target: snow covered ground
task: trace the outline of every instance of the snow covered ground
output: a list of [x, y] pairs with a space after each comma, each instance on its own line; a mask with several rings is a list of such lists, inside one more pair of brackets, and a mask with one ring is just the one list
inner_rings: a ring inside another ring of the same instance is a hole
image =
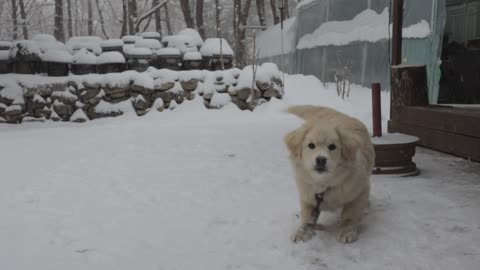
[[[358, 242], [348, 245], [337, 244], [333, 231], [320, 232], [308, 243], [294, 244], [288, 238], [298, 224], [298, 210], [297, 195], [282, 139], [285, 133], [302, 123], [299, 119], [282, 113], [282, 109], [291, 104], [317, 104], [330, 105], [370, 123], [370, 97], [368, 89], [352, 88], [352, 98], [342, 101], [331, 86], [327, 90], [314, 77], [288, 76], [285, 100], [265, 104], [254, 112], [242, 112], [231, 106], [218, 111], [205, 109], [199, 99], [183, 104], [172, 111], [148, 114], [144, 117], [130, 116], [92, 121], [85, 124], [65, 123], [25, 123], [21, 125], [0, 125], [0, 269], [62, 269], [152, 269], [156, 270], [215, 269], [289, 269], [477, 269], [480, 264], [480, 165], [420, 148], [415, 158], [423, 173], [416, 178], [374, 177], [370, 211]], [[336, 215], [322, 215], [321, 222], [334, 224]], [[389, 96], [385, 94], [383, 104], [387, 104]]]

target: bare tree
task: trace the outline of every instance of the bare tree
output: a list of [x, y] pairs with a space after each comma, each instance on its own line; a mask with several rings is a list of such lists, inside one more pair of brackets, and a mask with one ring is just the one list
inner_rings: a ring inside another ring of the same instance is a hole
[[235, 47], [236, 51], [235, 58], [236, 62], [239, 67], [242, 67], [246, 65], [246, 34], [246, 30], [244, 26], [246, 25], [252, 0], [246, 0], [245, 5], [242, 10], [242, 0], [234, 0], [234, 27]]
[[180, 5], [184, 16], [185, 22], [188, 28], [195, 28], [195, 23], [193, 19], [191, 11], [190, 6], [189, 0], [180, 0]]
[[67, 9], [68, 19], [67, 26], [69, 38], [73, 36], [73, 24], [72, 11], [72, 7], [71, 0], [67, 0]]
[[128, 11], [129, 17], [128, 15], [129, 30], [129, 34], [133, 35], [136, 31], [135, 26], [135, 22], [137, 18], [138, 15], [137, 10], [137, 1], [135, 0], [128, 0]]
[[203, 38], [205, 38], [205, 34], [204, 17], [204, 0], [197, 0], [196, 3], [196, 20], [197, 26], [199, 33], [202, 37]]
[[280, 17], [278, 13], [277, 6], [277, 0], [270, 0], [270, 4], [271, 6], [272, 12], [274, 23], [275, 24], [281, 23], [280, 22]]
[[[161, 18], [161, 10], [159, 9], [158, 8], [155, 12], [155, 28], [157, 32], [162, 33]], [[152, 3], [152, 9], [155, 5], [156, 6], [160, 3], [159, 1], [161, 0], [153, 0]]]
[[258, 16], [259, 18], [259, 22], [261, 26], [266, 26], [265, 9], [265, 4], [264, 0], [256, 0], [256, 4]]
[[121, 36], [125, 36], [127, 34], [128, 30], [128, 25], [127, 25], [129, 21], [128, 18], [128, 11], [127, 0], [122, 0], [122, 21]]
[[168, 2], [167, 2], [164, 7], [165, 9], [165, 18], [166, 22], [167, 30], [168, 35], [172, 35], [173, 31], [171, 24], [170, 17], [169, 13]]
[[101, 6], [100, 5], [99, 0], [96, 0], [96, 4], [100, 21], [100, 25], [101, 25], [102, 32], [107, 39], [109, 38], [108, 34], [105, 28], [105, 22]]
[[88, 34], [89, 36], [93, 36], [94, 35], [93, 26], [93, 15], [92, 0], [87, 0], [87, 16]]
[[63, 4], [63, 0], [55, 0], [55, 5], [54, 26], [54, 35], [56, 39], [62, 42], [66, 41], [65, 40], [64, 23]]
[[11, 8], [12, 14], [11, 12], [12, 18], [13, 28], [12, 37], [14, 40], [18, 39], [18, 29], [17, 12], [17, 5], [16, 0], [11, 0]]
[[29, 37], [27, 25], [27, 15], [25, 7], [24, 0], [19, 0], [20, 9], [20, 13], [22, 21], [22, 27], [23, 37], [24, 39], [28, 39]]
[[216, 36], [217, 38], [221, 36], [221, 11], [220, 0], [215, 0], [215, 10], [216, 28]]

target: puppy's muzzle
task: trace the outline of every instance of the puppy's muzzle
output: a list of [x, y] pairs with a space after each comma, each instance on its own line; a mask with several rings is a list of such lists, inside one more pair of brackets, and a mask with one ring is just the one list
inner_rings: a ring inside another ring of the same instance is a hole
[[315, 170], [320, 173], [322, 173], [326, 171], [326, 170], [327, 159], [326, 158], [322, 156], [318, 156], [316, 159], [316, 161]]

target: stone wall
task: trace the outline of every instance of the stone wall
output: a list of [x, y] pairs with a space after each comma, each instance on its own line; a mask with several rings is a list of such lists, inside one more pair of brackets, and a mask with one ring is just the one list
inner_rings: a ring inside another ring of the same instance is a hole
[[283, 86], [281, 78], [281, 74], [273, 64], [265, 64], [257, 69], [254, 77], [251, 67], [247, 67], [243, 70], [233, 69], [222, 71], [178, 71], [149, 69], [147, 72], [141, 73], [130, 71], [115, 74], [74, 76], [54, 78], [31, 75], [16, 75], [10, 74], [0, 76], [0, 123], [20, 123], [26, 120], [83, 122], [99, 118], [119, 116], [130, 110], [134, 110], [139, 117], [153, 111], [162, 111], [166, 109], [172, 109], [187, 100], [202, 98], [207, 109], [219, 109], [231, 102], [235, 104], [242, 110], [253, 110], [258, 105], [268, 101], [272, 98], [283, 98]]

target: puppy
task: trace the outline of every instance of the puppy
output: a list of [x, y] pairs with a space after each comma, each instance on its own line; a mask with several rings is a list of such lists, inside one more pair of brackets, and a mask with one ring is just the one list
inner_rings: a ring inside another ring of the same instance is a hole
[[318, 218], [321, 211], [331, 211], [342, 208], [340, 226], [337, 233], [337, 240], [342, 243], [350, 243], [358, 240], [358, 232], [362, 219], [364, 210], [368, 207], [368, 201], [370, 189], [370, 176], [373, 168], [375, 156], [374, 149], [367, 128], [358, 120], [326, 107], [304, 106], [296, 106], [288, 109], [289, 112], [304, 119], [305, 123], [299, 128], [286, 135], [285, 143], [290, 153], [290, 159], [294, 170], [297, 187], [299, 192], [301, 211], [301, 225], [292, 237], [294, 242], [310, 240], [314, 235]]

